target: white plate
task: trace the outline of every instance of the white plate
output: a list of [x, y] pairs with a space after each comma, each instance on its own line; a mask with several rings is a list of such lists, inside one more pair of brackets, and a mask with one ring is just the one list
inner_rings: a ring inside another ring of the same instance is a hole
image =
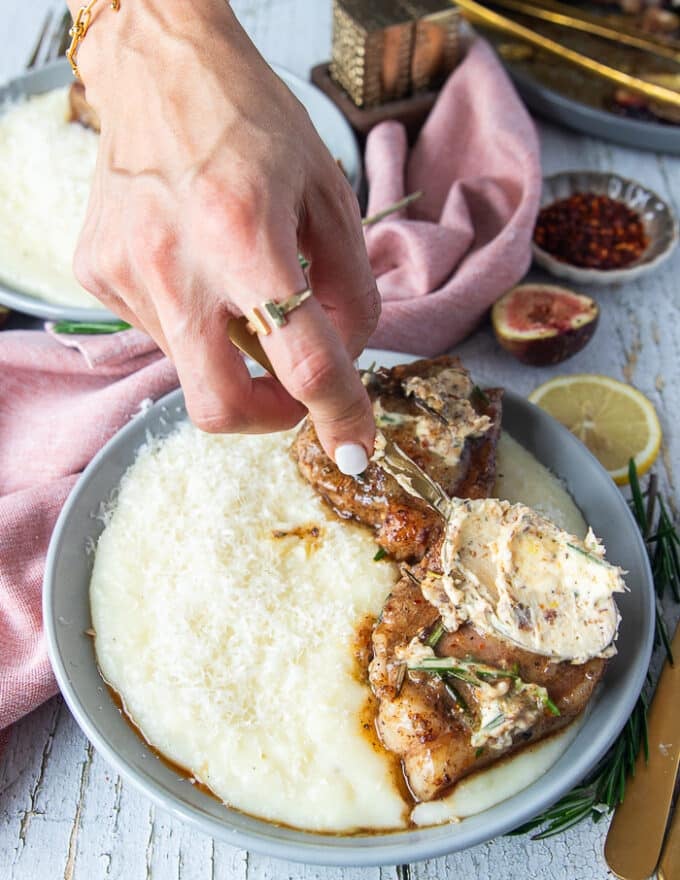
[[[617, 656], [609, 663], [602, 685], [591, 702], [591, 711], [565, 753], [538, 781], [502, 803], [457, 824], [362, 836], [314, 834], [277, 826], [228, 808], [188, 783], [153, 754], [121, 714], [103, 684], [96, 665], [92, 641], [84, 632], [90, 627], [89, 586], [93, 557], [85, 548], [96, 542], [103, 527], [95, 514], [112, 495], [149, 433], [166, 437], [187, 414], [180, 390], [166, 396], [120, 431], [93, 460], [75, 486], [57, 522], [49, 549], [45, 571], [43, 612], [50, 658], [61, 689], [79, 725], [104, 758], [123, 776], [158, 805], [202, 831], [237, 846], [296, 861], [334, 865], [389, 865], [436, 857], [486, 841], [508, 831], [537, 814], [581, 781], [615, 739], [631, 712], [645, 678], [653, 643], [654, 611], [653, 585], [645, 547], [625, 500], [601, 465], [573, 435], [540, 409], [508, 391], [504, 407], [503, 427], [554, 473], [563, 479], [587, 520], [608, 547], [608, 559], [629, 571], [626, 580], [631, 591], [616, 597], [622, 614]], [[414, 359], [408, 355], [368, 350], [360, 361], [365, 367], [373, 361], [388, 366]]]
[[[317, 87], [282, 68], [274, 66], [276, 72], [306, 108], [315, 127], [333, 156], [341, 161], [354, 190], [358, 191], [361, 181], [361, 158], [353, 132], [345, 118], [335, 106]], [[19, 289], [0, 281], [0, 303], [13, 310], [49, 320], [96, 321], [110, 321], [119, 319], [106, 309], [51, 304], [33, 295], [28, 291]], [[70, 65], [63, 59], [16, 78], [0, 89], [0, 109], [7, 102], [15, 101], [27, 96], [38, 94], [69, 84], [73, 80]]]

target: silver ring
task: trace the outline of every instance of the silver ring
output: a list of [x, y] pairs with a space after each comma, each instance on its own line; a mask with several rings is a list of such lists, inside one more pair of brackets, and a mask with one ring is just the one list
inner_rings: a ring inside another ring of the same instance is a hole
[[252, 334], [269, 335], [274, 328], [282, 328], [287, 322], [286, 316], [301, 305], [312, 296], [312, 289], [308, 287], [303, 290], [292, 295], [283, 301], [278, 303], [271, 300], [264, 301], [259, 307], [252, 308], [248, 316], [247, 330]]

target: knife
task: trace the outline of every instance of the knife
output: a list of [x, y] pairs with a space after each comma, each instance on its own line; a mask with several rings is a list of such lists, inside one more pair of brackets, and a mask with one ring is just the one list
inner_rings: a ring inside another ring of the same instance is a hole
[[657, 870], [658, 880], [677, 880], [680, 876], [680, 809], [676, 808]]
[[[617, 808], [608, 833], [605, 845], [605, 860], [615, 875], [623, 880], [647, 880], [656, 869], [664, 838], [667, 821], [671, 806], [680, 755], [680, 712], [677, 707], [680, 694], [680, 662], [673, 666], [666, 661], [648, 715], [649, 761], [645, 760], [644, 749], [637, 756], [634, 776], [627, 781], [624, 802]], [[676, 629], [672, 644], [672, 655], [680, 660], [680, 624]], [[676, 845], [668, 857], [677, 859], [672, 864], [677, 864], [680, 846]], [[666, 880], [677, 880], [677, 874], [665, 874]]]
[[385, 436], [385, 443], [382, 457], [377, 460], [377, 464], [393, 477], [406, 492], [424, 501], [433, 508], [446, 520], [449, 515], [452, 502], [442, 487], [427, 474], [393, 441]]

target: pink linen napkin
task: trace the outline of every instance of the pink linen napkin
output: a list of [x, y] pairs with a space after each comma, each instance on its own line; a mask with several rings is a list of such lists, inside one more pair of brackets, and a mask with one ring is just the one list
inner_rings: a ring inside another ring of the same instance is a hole
[[368, 215], [376, 213], [411, 192], [422, 190], [424, 195], [408, 209], [408, 219], [401, 212], [366, 230], [368, 252], [384, 305], [380, 323], [369, 345], [433, 356], [450, 348], [471, 332], [493, 302], [525, 275], [531, 259], [530, 241], [539, 203], [541, 180], [539, 148], [534, 126], [491, 48], [479, 38], [470, 47], [464, 60], [448, 79], [410, 154], [403, 125], [392, 120], [378, 125], [368, 135], [365, 160], [369, 189]]
[[56, 692], [56, 684], [48, 661], [42, 625], [41, 598], [44, 561], [51, 532], [60, 510], [79, 473], [100, 447], [137, 412], [145, 399], [156, 399], [178, 385], [175, 370], [149, 337], [133, 329], [110, 337], [69, 337], [66, 344], [41, 331], [7, 331], [0, 334], [0, 732]]

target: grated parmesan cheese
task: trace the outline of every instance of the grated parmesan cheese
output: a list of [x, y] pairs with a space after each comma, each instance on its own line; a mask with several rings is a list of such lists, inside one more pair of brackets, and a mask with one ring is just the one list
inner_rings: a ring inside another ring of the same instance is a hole
[[0, 119], [0, 279], [11, 286], [49, 302], [63, 305], [102, 308], [98, 301], [83, 289], [74, 277], [71, 265], [80, 229], [84, 219], [97, 155], [98, 135], [80, 125], [67, 123], [68, 89], [64, 87], [6, 106]]
[[[147, 445], [124, 478], [97, 550], [91, 586], [91, 603], [98, 661], [105, 677], [122, 696], [129, 713], [151, 744], [211, 788], [224, 802], [262, 818], [319, 831], [403, 827], [407, 808], [394, 784], [390, 761], [362, 734], [360, 716], [369, 688], [357, 680], [352, 652], [356, 628], [366, 614], [377, 615], [399, 572], [390, 561], [373, 562], [376, 546], [368, 531], [336, 519], [299, 475], [287, 451], [291, 436], [209, 436], [186, 424], [164, 441]], [[272, 535], [318, 525], [318, 540]]]

